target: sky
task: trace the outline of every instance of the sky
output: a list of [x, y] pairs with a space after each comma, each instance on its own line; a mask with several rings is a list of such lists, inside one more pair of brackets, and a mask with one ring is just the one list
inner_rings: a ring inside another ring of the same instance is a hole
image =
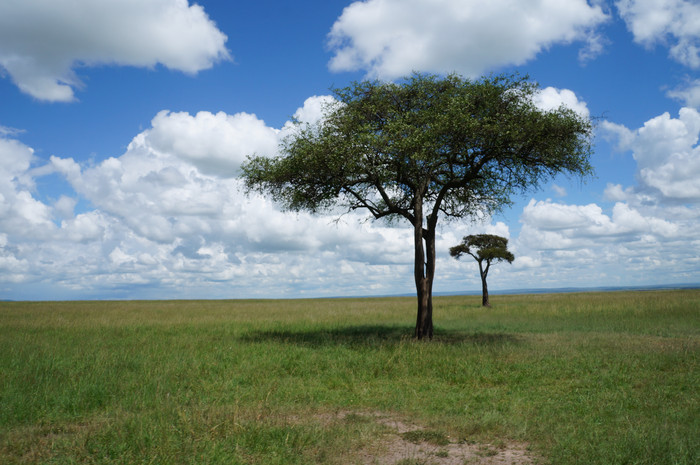
[[434, 292], [467, 292], [481, 289], [477, 264], [470, 257], [454, 260], [447, 251], [468, 234], [490, 233], [507, 237], [516, 261], [494, 265], [489, 274], [490, 290], [509, 289], [700, 284], [700, 3], [696, 0], [344, 0], [210, 0], [0, 0], [0, 300], [292, 298], [407, 294], [414, 292], [412, 231], [408, 223], [373, 222], [365, 212], [289, 213], [264, 196], [244, 192], [239, 168], [249, 155], [276, 156], [293, 119], [317, 122], [334, 89], [365, 79], [397, 81], [413, 72], [443, 74], [455, 72], [470, 80], [493, 73], [521, 73], [541, 85], [535, 103], [545, 110], [565, 105], [595, 121], [593, 179], [559, 177], [520, 197], [495, 216], [440, 222]]

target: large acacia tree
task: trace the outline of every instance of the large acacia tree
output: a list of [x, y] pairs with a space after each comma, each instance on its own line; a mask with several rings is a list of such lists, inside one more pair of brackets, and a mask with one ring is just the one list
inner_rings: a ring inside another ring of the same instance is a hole
[[470, 81], [457, 75], [440, 76], [415, 74], [398, 83], [371, 81], [358, 82], [334, 91], [337, 102], [327, 106], [322, 119], [314, 125], [300, 123], [281, 146], [282, 155], [274, 158], [252, 156], [242, 167], [247, 187], [270, 195], [288, 210], [316, 212], [341, 207], [351, 210], [365, 209], [376, 219], [405, 218], [414, 229], [414, 273], [418, 304], [414, 336], [419, 339], [433, 336], [432, 293], [436, 258], [435, 243], [438, 220], [471, 217], [480, 213], [491, 213], [509, 204], [513, 195], [522, 193], [561, 173], [585, 177], [592, 172], [590, 162], [592, 125], [589, 120], [565, 107], [545, 112], [534, 105], [533, 98], [539, 87], [526, 77], [500, 75]]

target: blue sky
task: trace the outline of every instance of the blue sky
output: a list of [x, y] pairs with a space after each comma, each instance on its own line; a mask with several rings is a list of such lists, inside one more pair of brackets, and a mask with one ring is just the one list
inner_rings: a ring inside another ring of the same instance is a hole
[[547, 109], [563, 104], [596, 119], [595, 178], [585, 183], [561, 177], [514, 201], [514, 206], [491, 218], [444, 223], [439, 235], [435, 291], [479, 290], [477, 263], [449, 258], [448, 249], [467, 234], [486, 232], [507, 236], [517, 261], [493, 267], [488, 280], [492, 289], [651, 285], [700, 282], [700, 3], [694, 0], [554, 0], [533, 2], [457, 0], [278, 1], [94, 0], [29, 0], [0, 3], [0, 299], [217, 298], [377, 295], [413, 292], [410, 225], [374, 223], [361, 213], [316, 215], [284, 213], [267, 198], [243, 193], [238, 175], [240, 163], [251, 153], [274, 156], [292, 117], [315, 122], [332, 89], [366, 78], [396, 80], [414, 71], [443, 74], [454, 71], [471, 78], [494, 72], [526, 73], [542, 87], [536, 103]]

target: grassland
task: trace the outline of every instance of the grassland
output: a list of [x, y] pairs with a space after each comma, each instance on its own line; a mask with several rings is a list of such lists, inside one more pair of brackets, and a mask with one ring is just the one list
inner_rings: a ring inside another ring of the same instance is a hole
[[[700, 464], [700, 290], [492, 296], [493, 309], [480, 308], [480, 296], [436, 298], [435, 303], [436, 338], [429, 344], [411, 340], [415, 301], [408, 298], [259, 301], [0, 302], [0, 463], [101, 464], [133, 463], [174, 464], [335, 464], [372, 463], [370, 457], [380, 457], [392, 430], [380, 417], [423, 426], [423, 435], [471, 444], [525, 444], [534, 461], [556, 464]], [[399, 463], [431, 463], [422, 459], [402, 459]], [[434, 459], [449, 455], [440, 449]]]

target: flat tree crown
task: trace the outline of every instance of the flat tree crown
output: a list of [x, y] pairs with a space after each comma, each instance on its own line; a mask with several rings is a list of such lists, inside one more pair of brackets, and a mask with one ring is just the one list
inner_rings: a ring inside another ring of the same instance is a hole
[[268, 193], [286, 209], [317, 211], [340, 205], [350, 209], [365, 208], [376, 218], [399, 215], [414, 222], [413, 213], [416, 197], [427, 206], [426, 214], [460, 218], [480, 212], [489, 213], [508, 205], [513, 194], [523, 192], [560, 173], [587, 176], [593, 172], [589, 162], [592, 128], [589, 120], [564, 107], [549, 111], [539, 110], [532, 101], [538, 86], [524, 77], [504, 75], [472, 81], [453, 74], [443, 78], [432, 75], [415, 74], [400, 83], [365, 81], [334, 91], [337, 102], [327, 106], [322, 119], [316, 124], [299, 123], [281, 147], [282, 155], [274, 158], [252, 157], [242, 166], [247, 188]]
[[488, 263], [495, 263], [501, 261], [513, 262], [515, 257], [507, 248], [508, 243], [508, 239], [497, 235], [483, 234], [473, 235], [465, 236], [460, 244], [450, 248], [450, 255], [455, 258], [459, 258], [464, 254], [470, 255], [480, 262], [485, 260]]

